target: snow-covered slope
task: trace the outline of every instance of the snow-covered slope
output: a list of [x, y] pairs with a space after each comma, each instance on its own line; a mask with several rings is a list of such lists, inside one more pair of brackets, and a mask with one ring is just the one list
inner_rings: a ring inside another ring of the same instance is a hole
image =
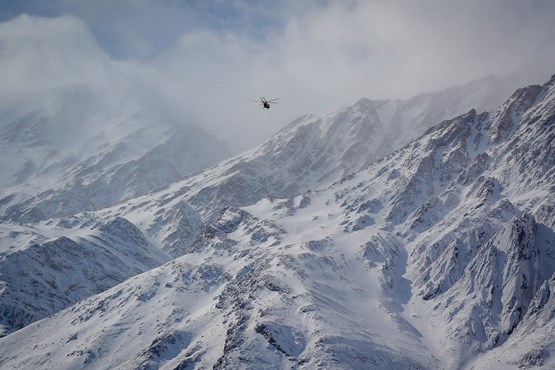
[[[228, 206], [214, 216], [179, 258], [0, 339], [0, 366], [32, 368], [196, 368], [443, 368], [523, 368], [535, 366], [555, 367], [555, 342], [552, 293], [555, 276], [555, 141], [555, 76], [547, 84], [519, 89], [509, 100], [490, 113], [477, 114], [475, 110], [435, 126], [417, 140], [360, 171], [322, 189], [283, 199], [265, 198], [242, 208]], [[166, 212], [180, 207], [175, 217], [189, 212], [188, 204], [203, 199], [209, 205], [230, 196], [248, 182], [231, 182], [234, 186], [215, 194], [195, 189], [195, 182], [216, 182], [209, 172], [128, 204], [96, 213], [94, 217], [125, 215], [142, 229], [157, 219], [161, 228]], [[222, 184], [247, 170], [248, 166], [227, 172]], [[235, 159], [221, 164], [232, 169]]]
[[0, 252], [0, 337], [64, 308], [91, 295], [104, 291], [139, 273], [145, 272], [171, 259], [146, 240], [140, 231], [128, 221], [122, 218], [117, 218], [104, 225], [83, 217], [78, 220], [74, 218], [29, 226], [5, 223], [0, 225], [0, 232], [3, 242]]
[[3, 219], [29, 222], [70, 215], [84, 211], [100, 209], [148, 192], [179, 180], [227, 157], [229, 153], [225, 145], [195, 126], [184, 126], [147, 107], [141, 107], [135, 99], [86, 85], [53, 89], [43, 96], [39, 104], [19, 108], [19, 113], [0, 126], [0, 151], [3, 171], [0, 180], [0, 206], [4, 214]]
[[[83, 211], [99, 209], [168, 185], [225, 158], [228, 154], [227, 147], [198, 127], [179, 125], [155, 110], [140, 106], [136, 98], [94, 86], [84, 84], [49, 89], [24, 98], [6, 108], [0, 122], [0, 271], [0, 336], [60, 310], [86, 297], [103, 291], [137, 274], [148, 270], [169, 260], [169, 256], [146, 239], [134, 225], [122, 218], [97, 219]], [[80, 213], [78, 217], [50, 218], [55, 215], [70, 215]]]

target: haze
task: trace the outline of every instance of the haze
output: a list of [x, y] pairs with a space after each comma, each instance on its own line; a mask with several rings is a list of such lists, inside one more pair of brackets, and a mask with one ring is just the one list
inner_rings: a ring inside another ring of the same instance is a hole
[[[86, 83], [104, 86], [109, 91], [139, 96], [143, 103], [164, 111], [180, 122], [196, 124], [229, 143], [234, 152], [252, 147], [298, 116], [309, 113], [322, 114], [365, 97], [373, 99], [406, 98], [422, 92], [433, 91], [494, 74], [517, 78], [521, 84], [544, 82], [555, 72], [555, 2], [506, 0], [480, 1], [211, 1], [124, 1], [31, 0], [23, 2], [1, 2], [0, 12], [0, 105], [23, 101], [35, 93], [55, 87]], [[266, 111], [252, 101], [262, 96], [280, 99], [279, 104]]]

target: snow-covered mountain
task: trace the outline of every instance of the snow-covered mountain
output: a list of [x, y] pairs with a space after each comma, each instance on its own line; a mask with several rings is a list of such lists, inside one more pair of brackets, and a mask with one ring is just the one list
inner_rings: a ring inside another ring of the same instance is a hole
[[[519, 89], [497, 109], [479, 114], [474, 110], [436, 125], [412, 143], [372, 164], [368, 152], [351, 168], [342, 165], [343, 152], [333, 139], [320, 158], [317, 154], [318, 134], [330, 140], [335, 121], [330, 117], [319, 120], [305, 116], [256, 149], [161, 190], [88, 215], [94, 220], [124, 217], [135, 224], [152, 243], [182, 256], [0, 339], [0, 367], [45, 368], [205, 368], [480, 368], [499, 369], [555, 366], [555, 305], [552, 292], [555, 282], [555, 75], [547, 84]], [[357, 138], [363, 134], [351, 129], [371, 115], [360, 113], [369, 103], [363, 100], [350, 108], [354, 113], [337, 122], [336, 137]], [[323, 184], [351, 170], [359, 170], [318, 190], [306, 190], [315, 184]], [[337, 172], [328, 174], [327, 158], [338, 160]], [[86, 226], [86, 234], [97, 230]]]
[[0, 207], [4, 214], [2, 219], [29, 222], [47, 219], [107, 207], [167, 185], [205, 168], [229, 156], [227, 146], [198, 127], [175, 122], [156, 110], [142, 107], [136, 99], [86, 85], [52, 89], [43, 95], [39, 102], [11, 112], [0, 126], [0, 150], [3, 171], [0, 180]]
[[[146, 239], [140, 230], [124, 219], [115, 217], [108, 220], [96, 220], [85, 213], [63, 219], [50, 219], [54, 215], [71, 215], [112, 205], [165, 186], [213, 164], [229, 155], [227, 146], [198, 127], [174, 122], [158, 111], [141, 106], [135, 96], [121, 95], [120, 91], [107, 91], [97, 86], [84, 84], [50, 89], [22, 99], [16, 104], [2, 105], [4, 113], [0, 122], [0, 160], [2, 168], [0, 177], [0, 336], [51, 314], [92, 294], [98, 293], [169, 260], [169, 256]], [[31, 220], [44, 220], [40, 224]]]
[[[180, 182], [167, 186], [188, 172], [204, 166], [225, 154], [216, 141], [194, 127], [180, 129], [154, 112], [139, 111], [134, 101], [101, 94], [87, 86], [56, 91], [31, 114], [15, 116], [5, 128], [3, 151], [26, 154], [20, 157], [14, 155], [5, 157], [24, 158], [29, 165], [14, 166], [17, 171], [3, 175], [12, 182], [5, 192], [0, 237], [4, 257], [0, 262], [0, 270], [9, 271], [21, 267], [26, 259], [46, 260], [49, 254], [36, 255], [45, 245], [57, 247], [57, 239], [83, 245], [83, 239], [95, 234], [99, 225], [111, 223], [119, 219], [131, 221], [152, 246], [163, 250], [162, 255], [180, 256], [191, 251], [195, 242], [224, 208], [251, 205], [266, 197], [291, 198], [312, 188], [318, 188], [356, 170], [393, 149], [383, 142], [403, 143], [431, 124], [430, 117], [446, 117], [452, 111], [467, 109], [466, 105], [497, 93], [498, 100], [504, 92], [502, 80], [490, 77], [466, 86], [419, 96], [407, 101], [388, 101], [374, 102], [363, 99], [354, 105], [320, 118], [310, 116], [298, 119], [258, 147]], [[104, 260], [102, 269], [127, 271], [110, 279], [110, 284], [101, 280], [87, 281], [88, 273], [75, 277], [75, 284], [87, 286], [79, 295], [68, 295], [64, 284], [49, 284], [48, 294], [54, 298], [41, 302], [35, 298], [36, 273], [27, 273], [16, 281], [9, 277], [1, 277], [5, 287], [0, 294], [4, 301], [3, 317], [5, 333], [26, 325], [96, 292], [103, 290], [145, 269], [160, 264], [161, 258], [148, 260], [141, 254], [139, 267], [133, 259], [122, 269], [120, 259]], [[97, 248], [104, 248], [109, 253], [120, 254], [119, 245], [96, 239]], [[52, 273], [50, 280], [62, 282], [70, 271], [64, 268]], [[61, 247], [58, 258], [74, 260], [75, 256]], [[133, 198], [165, 184], [168, 188], [139, 198]], [[78, 213], [112, 205], [116, 206], [93, 213]], [[98, 264], [93, 254], [81, 262]], [[85, 112], [73, 107], [89, 106]], [[24, 268], [35, 272], [35, 266], [29, 265]], [[42, 157], [41, 152], [49, 152], [50, 156]], [[401, 126], [405, 136], [397, 134]], [[19, 258], [10, 257], [16, 250]], [[117, 204], [121, 199], [131, 200]]]

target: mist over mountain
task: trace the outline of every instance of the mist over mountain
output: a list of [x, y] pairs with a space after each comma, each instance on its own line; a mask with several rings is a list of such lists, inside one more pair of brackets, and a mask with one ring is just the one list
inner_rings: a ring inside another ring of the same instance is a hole
[[[53, 92], [37, 109], [22, 113], [2, 129], [4, 159], [8, 170], [3, 175], [5, 187], [1, 206], [7, 219], [36, 221], [104, 208], [123, 200], [168, 185], [229, 155], [225, 146], [197, 128], [181, 126], [156, 111], [149, 111], [129, 99], [121, 98], [114, 104], [112, 95], [107, 101], [101, 91], [82, 86]], [[213, 187], [219, 195], [215, 201], [225, 204], [244, 205], [245, 199], [256, 200], [266, 196], [286, 197], [298, 194], [353, 172], [409, 142], [434, 124], [475, 107], [485, 110], [498, 104], [510, 94], [511, 83], [498, 77], [491, 76], [460, 87], [453, 87], [440, 92], [423, 94], [408, 100], [361, 101], [322, 117], [308, 116], [295, 121], [257, 148], [233, 159], [203, 176], [222, 178], [221, 172], [235, 173], [238, 167], [244, 169], [215, 187], [203, 180], [203, 198]], [[243, 176], [255, 172], [259, 180], [251, 181]], [[200, 208], [207, 208], [203, 201], [195, 201]], [[235, 187], [236, 181], [251, 185]], [[228, 188], [228, 197], [219, 193]], [[76, 112], [75, 107], [87, 107]]]
[[[2, 206], [6, 216], [13, 219], [30, 220], [49, 218], [55, 215], [68, 215], [87, 210], [94, 210], [112, 205], [124, 199], [140, 195], [173, 182], [213, 164], [230, 155], [226, 145], [196, 126], [176, 122], [157, 111], [139, 105], [133, 100], [106, 94], [102, 91], [83, 85], [74, 87], [51, 90], [48, 97], [38, 105], [19, 112], [15, 118], [4, 123], [0, 128], [0, 136], [3, 170], [0, 180], [2, 187]], [[30, 199], [43, 201], [46, 205], [34, 215], [25, 216], [17, 210]]]
[[12, 219], [25, 220], [16, 210], [7, 210], [11, 204], [24, 202], [36, 197], [49, 200], [50, 204], [30, 218], [51, 217], [56, 214], [68, 215], [87, 210], [93, 210], [112, 205], [121, 200], [143, 194], [181, 179], [230, 155], [228, 147], [223, 141], [212, 136], [186, 117], [177, 118], [169, 106], [143, 74], [136, 72], [141, 68], [131, 64], [114, 61], [98, 45], [85, 24], [76, 17], [68, 16], [52, 19], [22, 16], [0, 25], [0, 69], [10, 72], [1, 74], [0, 109], [0, 163], [2, 170], [0, 177], [0, 202], [4, 216], [17, 213]]

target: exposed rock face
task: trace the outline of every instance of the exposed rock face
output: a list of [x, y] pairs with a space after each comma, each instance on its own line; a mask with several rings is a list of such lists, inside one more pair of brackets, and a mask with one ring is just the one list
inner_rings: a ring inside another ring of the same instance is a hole
[[[81, 232], [71, 238], [63, 236], [58, 238], [34, 242], [29, 246], [11, 253], [2, 253], [0, 264], [0, 275], [1, 281], [0, 298], [1, 332], [2, 336], [58, 311], [91, 295], [102, 292], [120, 283], [133, 276], [151, 269], [169, 260], [168, 256], [162, 253], [144, 238], [142, 233], [131, 223], [123, 218], [117, 218], [106, 224], [80, 225]], [[30, 232], [23, 228], [19, 232], [23, 234]], [[17, 244], [8, 247], [17, 248]], [[39, 234], [36, 238], [44, 238]]]

